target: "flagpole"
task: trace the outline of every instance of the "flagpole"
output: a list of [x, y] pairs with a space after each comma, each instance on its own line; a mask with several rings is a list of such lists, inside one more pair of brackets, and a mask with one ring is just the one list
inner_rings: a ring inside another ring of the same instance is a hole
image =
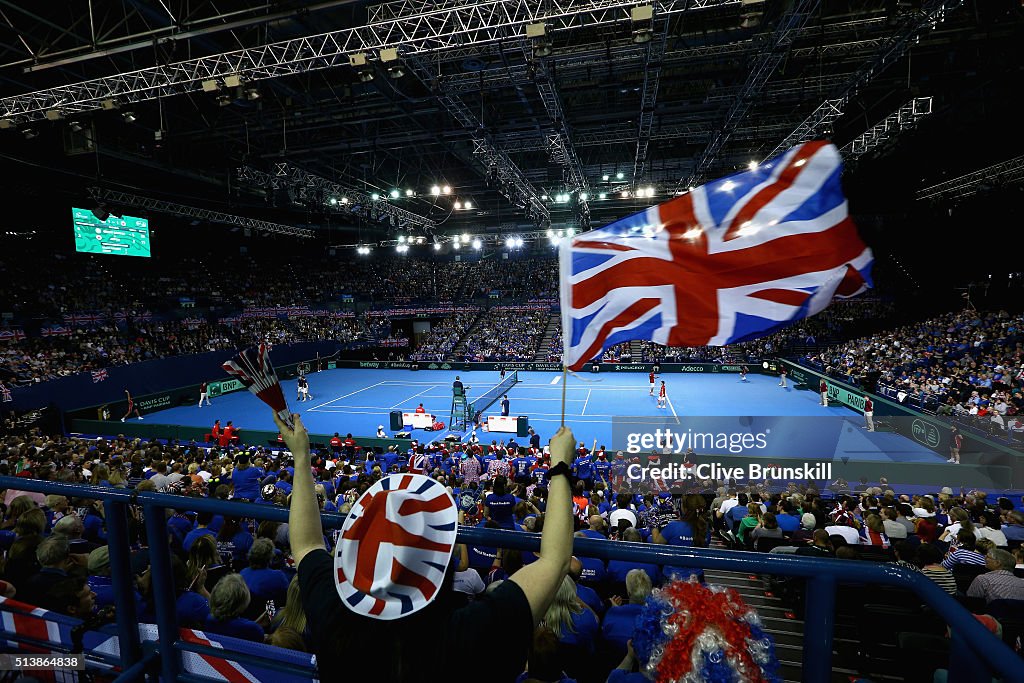
[[562, 391], [561, 402], [561, 426], [565, 427], [565, 411], [566, 395], [567, 373], [567, 366], [563, 365]]

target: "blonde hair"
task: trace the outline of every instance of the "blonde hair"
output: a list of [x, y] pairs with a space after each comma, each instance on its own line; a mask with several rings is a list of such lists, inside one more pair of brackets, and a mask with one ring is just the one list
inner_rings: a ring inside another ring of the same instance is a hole
[[543, 619], [543, 624], [553, 632], [557, 638], [561, 639], [564, 629], [571, 633], [576, 633], [573, 624], [573, 615], [582, 613], [584, 608], [578, 597], [575, 584], [570, 577], [565, 576], [556, 594]]
[[306, 616], [302, 607], [298, 576], [296, 575], [289, 584], [286, 597], [286, 604], [277, 614], [274, 621], [277, 629], [291, 629], [300, 634], [305, 632], [307, 621]]

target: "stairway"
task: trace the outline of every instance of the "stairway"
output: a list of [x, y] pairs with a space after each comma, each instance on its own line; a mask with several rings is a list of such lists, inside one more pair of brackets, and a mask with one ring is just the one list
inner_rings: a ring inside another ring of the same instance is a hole
[[[748, 573], [718, 570], [705, 570], [705, 579], [708, 584], [715, 584], [734, 589], [749, 606], [756, 610], [762, 620], [762, 626], [775, 642], [776, 654], [781, 664], [779, 674], [785, 682], [798, 682], [803, 680], [802, 669], [804, 651], [803, 636], [806, 623], [798, 618], [791, 608], [766, 588], [767, 581], [760, 576]], [[861, 678], [862, 674], [857, 670], [858, 664], [863, 664], [863, 658], [858, 655], [859, 647], [856, 626], [852, 621], [840, 615], [836, 621], [833, 639], [833, 654], [831, 683], [846, 683]], [[875, 683], [885, 683], [904, 680], [898, 677], [882, 675], [874, 671], [869, 679]], [[724, 543], [713, 533], [711, 547], [717, 549], [725, 549]]]
[[465, 351], [467, 339], [475, 332], [486, 315], [487, 311], [482, 311], [474, 318], [471, 324], [467, 327], [465, 332], [453, 348], [449, 358], [452, 360], [461, 360]]
[[546, 325], [533, 359], [536, 362], [547, 362], [550, 343], [557, 333], [560, 326], [560, 314], [556, 312], [549, 315]]
[[631, 363], [640, 363], [644, 362], [643, 355], [643, 345], [641, 341], [637, 340], [632, 340], [630, 344]]

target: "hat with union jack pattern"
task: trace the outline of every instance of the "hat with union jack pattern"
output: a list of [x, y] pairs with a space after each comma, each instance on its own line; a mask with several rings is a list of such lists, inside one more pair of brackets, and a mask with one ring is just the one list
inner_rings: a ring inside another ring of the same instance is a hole
[[457, 508], [451, 494], [436, 480], [417, 474], [397, 474], [380, 479], [356, 501], [344, 523], [334, 557], [336, 586], [344, 606], [357, 614], [381, 620], [394, 620], [410, 615], [428, 605], [437, 595], [451, 561], [457, 530]]

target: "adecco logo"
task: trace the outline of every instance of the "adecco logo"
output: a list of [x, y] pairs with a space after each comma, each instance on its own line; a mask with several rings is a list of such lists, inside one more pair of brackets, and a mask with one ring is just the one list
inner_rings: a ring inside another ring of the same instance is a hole
[[912, 434], [915, 440], [930, 448], [937, 448], [940, 442], [940, 436], [938, 428], [934, 425], [923, 420], [915, 419], [912, 423]]
[[360, 362], [359, 365], [360, 368], [379, 368], [381, 363], [376, 362]]
[[705, 372], [705, 367], [698, 365], [681, 365], [679, 368], [679, 372], [683, 372], [685, 373], [689, 372], [694, 373], [701, 372]]

